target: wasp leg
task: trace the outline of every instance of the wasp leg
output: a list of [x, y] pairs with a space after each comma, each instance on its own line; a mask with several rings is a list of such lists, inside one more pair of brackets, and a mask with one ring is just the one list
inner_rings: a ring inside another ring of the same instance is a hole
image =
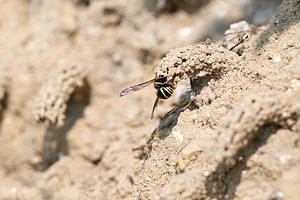
[[170, 111], [162, 118], [161, 119], [158, 126], [153, 130], [149, 138], [146, 143], [146, 144], [140, 146], [131, 150], [135, 151], [140, 150], [149, 149], [150, 146], [152, 141], [153, 141], [155, 137], [158, 133], [160, 130], [160, 129], [164, 127], [164, 123], [167, 118], [176, 113], [182, 112], [183, 111], [189, 107], [193, 101], [190, 100], [190, 101], [185, 102], [182, 104], [178, 106], [177, 106]]
[[147, 141], [146, 144], [144, 144], [138, 147], [132, 149], [132, 151], [142, 151], [145, 156], [144, 161], [142, 165], [142, 169], [143, 168], [145, 163], [148, 158], [150, 158], [150, 153], [151, 155], [152, 148], [151, 144], [157, 134], [158, 134], [159, 130], [159, 126], [158, 126], [152, 131], [151, 135]]
[[[144, 162], [149, 158], [151, 153], [152, 147], [151, 145], [155, 137], [158, 135], [159, 131], [167, 126], [166, 123], [168, 124], [168, 122], [166, 122], [169, 117], [175, 114], [179, 114], [181, 112], [185, 110], [190, 106], [193, 101], [194, 100], [189, 99], [189, 100], [184, 102], [180, 105], [177, 106], [167, 113], [164, 117], [160, 119], [159, 124], [152, 132], [149, 138], [146, 143], [138, 147], [131, 149], [134, 151], [139, 151], [139, 150], [143, 151], [146, 155]], [[158, 101], [158, 97], [157, 99], [156, 103]]]
[[159, 98], [157, 97], [154, 104], [151, 115], [151, 119], [153, 119], [153, 117], [154, 111], [157, 106]]
[[190, 100], [188, 101], [187, 101], [183, 103], [182, 104], [177, 106], [167, 113], [165, 115], [162, 119], [161, 117], [161, 122], [162, 122], [172, 115], [176, 113], [181, 112], [188, 108], [191, 105], [192, 101]]
[[[192, 93], [191, 98], [179, 105], [174, 108], [167, 113], [160, 119], [159, 124], [152, 132], [149, 138], [146, 143], [146, 144], [140, 146], [132, 149], [134, 151], [143, 150], [141, 151], [146, 151], [147, 155], [146, 159], [149, 158], [151, 150], [151, 144], [161, 129], [164, 128], [166, 120], [171, 116], [175, 114], [177, 114], [187, 109], [191, 104], [191, 103], [195, 103], [198, 107], [202, 107], [202, 103], [195, 97], [195, 93], [193, 89], [194, 88], [194, 84], [192, 79], [190, 78], [191, 85], [192, 89]], [[156, 107], [158, 103], [159, 98], [157, 97], [154, 104], [151, 116], [151, 120], [153, 118], [153, 114]]]
[[242, 35], [244, 36], [239, 37], [239, 39], [238, 43], [233, 46], [228, 50], [231, 51], [238, 46], [248, 39], [249, 35], [247, 34]]
[[132, 149], [133, 151], [142, 150], [147, 149], [145, 148], [149, 149], [150, 144], [153, 140], [156, 135], [157, 135], [159, 130], [157, 126], [152, 132], [151, 135], [147, 141], [146, 144], [140, 146]]
[[191, 101], [192, 102], [199, 108], [203, 105], [199, 99], [195, 96], [192, 96], [190, 97]]

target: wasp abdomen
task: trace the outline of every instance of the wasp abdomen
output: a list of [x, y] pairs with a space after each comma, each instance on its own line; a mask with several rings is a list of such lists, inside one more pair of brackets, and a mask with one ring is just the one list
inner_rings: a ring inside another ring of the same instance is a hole
[[158, 98], [163, 99], [167, 99], [171, 97], [174, 91], [172, 87], [170, 86], [162, 86], [157, 90], [157, 94]]

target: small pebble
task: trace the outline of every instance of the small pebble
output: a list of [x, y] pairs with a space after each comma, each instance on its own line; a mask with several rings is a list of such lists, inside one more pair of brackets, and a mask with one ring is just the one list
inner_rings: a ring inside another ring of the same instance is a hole
[[173, 131], [172, 134], [176, 140], [181, 141], [179, 142], [183, 141], [183, 137], [181, 133], [176, 131]]

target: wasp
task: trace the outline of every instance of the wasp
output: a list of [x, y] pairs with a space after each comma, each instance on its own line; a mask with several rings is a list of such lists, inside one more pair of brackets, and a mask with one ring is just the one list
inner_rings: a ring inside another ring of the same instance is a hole
[[157, 107], [158, 101], [160, 99], [169, 99], [172, 95], [174, 91], [173, 86], [169, 84], [166, 83], [167, 79], [166, 77], [156, 77], [153, 79], [148, 81], [132, 86], [125, 89], [120, 93], [120, 97], [121, 97], [139, 90], [144, 88], [154, 83], [154, 86], [157, 91], [157, 97], [154, 104], [151, 115], [151, 119], [153, 118], [153, 114], [156, 107]]

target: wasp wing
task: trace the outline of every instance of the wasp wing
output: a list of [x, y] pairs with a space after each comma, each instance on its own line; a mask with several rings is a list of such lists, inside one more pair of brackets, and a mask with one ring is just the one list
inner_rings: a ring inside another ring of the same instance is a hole
[[130, 87], [129, 87], [125, 89], [120, 93], [120, 97], [134, 92], [146, 87], [155, 82], [153, 81], [156, 79], [154, 79], [147, 81]]

